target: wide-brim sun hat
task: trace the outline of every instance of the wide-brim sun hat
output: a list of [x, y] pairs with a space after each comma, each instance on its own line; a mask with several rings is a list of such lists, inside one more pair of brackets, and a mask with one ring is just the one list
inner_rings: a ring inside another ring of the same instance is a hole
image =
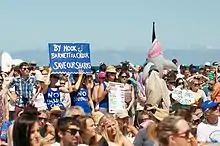
[[108, 66], [106, 70], [107, 73], [116, 73], [116, 68], [113, 66]]

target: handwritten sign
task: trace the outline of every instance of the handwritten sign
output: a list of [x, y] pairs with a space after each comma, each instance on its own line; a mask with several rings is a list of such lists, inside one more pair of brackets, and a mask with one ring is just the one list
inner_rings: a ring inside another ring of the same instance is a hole
[[56, 74], [60, 74], [71, 73], [76, 74], [80, 71], [78, 70], [82, 70], [84, 73], [89, 74], [91, 73], [91, 69], [90, 50], [90, 45], [87, 43], [49, 43], [49, 52], [50, 66], [52, 69], [52, 73]]
[[195, 103], [195, 95], [192, 91], [183, 89], [182, 91], [180, 88], [175, 88], [172, 92], [172, 98], [178, 102], [183, 105], [191, 105]]
[[108, 85], [112, 88], [111, 89], [109, 93], [109, 113], [117, 113], [125, 109], [125, 94], [124, 85], [121, 83], [111, 82], [110, 81]]

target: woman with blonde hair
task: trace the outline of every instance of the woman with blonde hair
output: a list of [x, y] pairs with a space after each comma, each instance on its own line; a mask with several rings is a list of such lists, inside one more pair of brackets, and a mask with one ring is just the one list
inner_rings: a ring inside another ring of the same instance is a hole
[[109, 114], [108, 116], [108, 114], [104, 116], [100, 119], [99, 126], [101, 135], [106, 139], [109, 144], [110, 145], [127, 146], [133, 146], [133, 144], [124, 136], [123, 135], [120, 130], [117, 122], [112, 115]]

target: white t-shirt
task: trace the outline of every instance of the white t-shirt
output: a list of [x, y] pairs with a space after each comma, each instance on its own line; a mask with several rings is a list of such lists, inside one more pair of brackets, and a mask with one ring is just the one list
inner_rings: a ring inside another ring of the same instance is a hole
[[197, 140], [200, 142], [212, 142], [212, 143], [216, 142], [220, 142], [220, 116], [218, 119], [218, 123], [217, 125], [213, 125], [207, 124], [203, 122], [200, 123], [197, 128]]
[[50, 145], [52, 146], [60, 146], [60, 143], [56, 142], [52, 144]]

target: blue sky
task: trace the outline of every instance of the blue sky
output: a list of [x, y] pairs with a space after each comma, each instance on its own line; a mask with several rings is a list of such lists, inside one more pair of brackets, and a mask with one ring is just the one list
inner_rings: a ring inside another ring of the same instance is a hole
[[147, 50], [150, 46], [151, 42], [151, 37], [152, 21], [156, 21], [156, 29], [157, 35], [164, 48], [178, 49], [195, 47], [216, 48], [220, 48], [220, 21], [219, 17], [220, 11], [219, 7], [220, 5], [220, 0], [186, 0], [182, 1], [176, 0], [112, 0], [108, 1], [102, 0], [0, 0], [0, 51], [8, 50], [12, 51], [16, 51], [28, 49], [36, 49], [47, 50], [47, 42], [90, 42], [93, 49], [122, 49], [140, 47]]

